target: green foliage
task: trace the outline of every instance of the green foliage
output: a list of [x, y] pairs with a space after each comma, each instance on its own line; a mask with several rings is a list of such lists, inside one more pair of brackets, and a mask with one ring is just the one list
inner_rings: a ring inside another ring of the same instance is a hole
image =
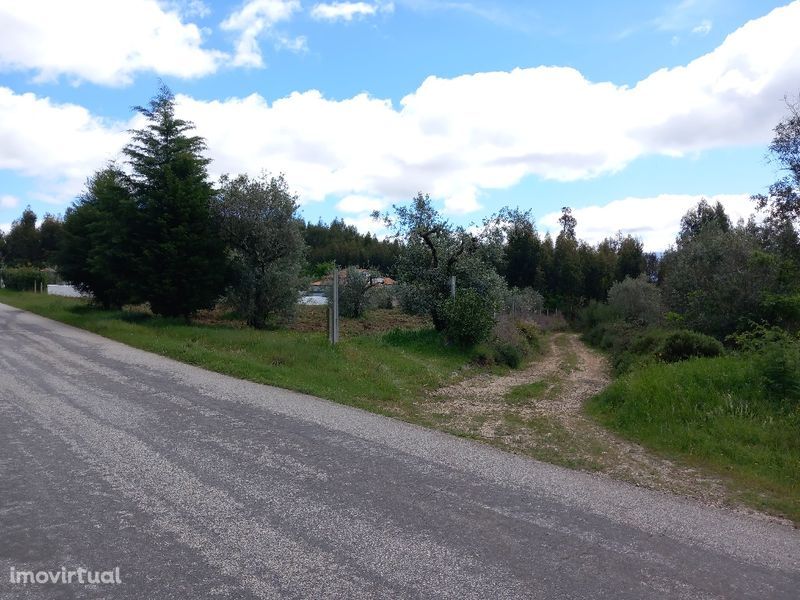
[[397, 299], [396, 296], [396, 286], [378, 285], [369, 289], [367, 293], [367, 304], [370, 309], [389, 309], [394, 308]]
[[346, 269], [344, 278], [340, 280], [339, 291], [339, 309], [342, 316], [350, 318], [359, 318], [365, 315], [368, 305], [368, 300], [367, 293], [372, 286], [371, 275], [360, 270], [356, 266], [351, 266]]
[[767, 364], [758, 360], [750, 353], [697, 359], [671, 364], [654, 364], [618, 379], [590, 403], [588, 410], [603, 423], [632, 439], [649, 447], [717, 470], [727, 478], [731, 478], [748, 492], [748, 499], [753, 503], [800, 519], [800, 434], [800, 411], [786, 404], [778, 404], [772, 399], [765, 369]]
[[680, 361], [695, 357], [714, 357], [722, 355], [724, 351], [722, 344], [714, 338], [697, 332], [686, 330], [678, 330], [666, 333], [656, 353], [661, 360], [668, 363]]
[[41, 242], [39, 232], [36, 226], [38, 216], [27, 206], [19, 219], [13, 221], [11, 228], [5, 238], [5, 262], [12, 266], [39, 265], [41, 261]]
[[46, 287], [48, 281], [46, 273], [36, 268], [30, 267], [7, 267], [0, 270], [0, 278], [7, 289], [18, 291], [32, 291], [37, 288], [42, 289]]
[[483, 297], [474, 291], [468, 289], [458, 292], [454, 298], [449, 298], [443, 302], [439, 313], [444, 321], [443, 331], [447, 339], [462, 347], [471, 347], [487, 339], [495, 322], [491, 304]]
[[787, 106], [789, 114], [775, 127], [773, 139], [769, 147], [770, 157], [786, 175], [771, 185], [767, 194], [759, 194], [753, 197], [760, 209], [767, 209], [773, 219], [788, 221], [796, 221], [800, 215], [800, 102], [789, 102]]
[[340, 265], [354, 265], [376, 270], [385, 275], [394, 273], [394, 266], [400, 251], [400, 244], [395, 241], [380, 240], [369, 233], [361, 234], [354, 225], [347, 225], [342, 219], [335, 219], [328, 225], [321, 221], [317, 223], [301, 223], [301, 231], [307, 247], [307, 260], [312, 267], [307, 274], [315, 278], [321, 278], [330, 273], [334, 263]]
[[137, 259], [138, 285], [143, 299], [148, 301], [154, 313], [162, 315], [188, 317], [198, 309], [212, 306], [222, 292], [225, 274], [224, 248], [211, 217], [210, 205], [214, 192], [207, 175], [208, 159], [203, 157], [205, 143], [202, 138], [190, 135], [193, 125], [176, 117], [174, 95], [165, 85], [147, 106], [134, 108], [145, 120], [145, 126], [131, 132], [132, 141], [123, 149], [132, 173], [129, 179], [140, 217], [137, 224], [136, 239], [141, 240]]
[[485, 237], [470, 234], [462, 227], [455, 227], [441, 216], [432, 205], [430, 197], [419, 192], [410, 206], [394, 206], [394, 217], [385, 216], [386, 223], [404, 243], [397, 264], [398, 277], [402, 283], [400, 298], [401, 306], [408, 312], [415, 314], [429, 313], [437, 330], [443, 331], [447, 325], [447, 318], [443, 311], [450, 294], [450, 278], [455, 275], [458, 292], [470, 290], [483, 298], [492, 313], [499, 306], [505, 293], [505, 283], [497, 272], [491, 255], [494, 248], [492, 232], [484, 230]]
[[627, 277], [622, 281], [614, 283], [608, 293], [608, 305], [627, 322], [643, 326], [654, 325], [660, 320], [663, 311], [660, 291], [656, 286], [648, 281], [643, 275], [634, 279]]
[[86, 190], [66, 212], [59, 251], [55, 257], [61, 277], [83, 292], [92, 296], [97, 303], [106, 308], [117, 307], [140, 301], [142, 293], [139, 287], [139, 276], [138, 267], [141, 254], [141, 241], [135, 236], [140, 216], [124, 173], [116, 167], [110, 166], [96, 173], [87, 183]]
[[800, 400], [800, 338], [778, 327], [754, 326], [748, 331], [732, 336], [729, 340], [734, 343], [736, 348], [745, 355], [752, 357], [759, 370], [762, 385], [770, 399], [784, 405], [797, 405]]
[[532, 288], [510, 288], [507, 292], [504, 302], [505, 312], [520, 318], [530, 318], [544, 309], [544, 299], [541, 294]]
[[779, 291], [779, 263], [775, 257], [760, 250], [758, 237], [746, 228], [738, 227], [725, 231], [712, 227], [703, 229], [665, 257], [666, 272], [663, 284], [663, 296], [668, 309], [681, 315], [687, 327], [721, 339], [739, 329], [744, 321], [758, 321], [765, 294]]
[[283, 176], [273, 177], [264, 174], [253, 180], [244, 174], [232, 179], [224, 175], [220, 182], [220, 189], [213, 199], [211, 209], [223, 239], [229, 250], [229, 262], [234, 276], [228, 290], [228, 296], [251, 327], [263, 328], [276, 316], [289, 317], [295, 309], [300, 288], [305, 247], [297, 217], [298, 206], [296, 197], [291, 194]]

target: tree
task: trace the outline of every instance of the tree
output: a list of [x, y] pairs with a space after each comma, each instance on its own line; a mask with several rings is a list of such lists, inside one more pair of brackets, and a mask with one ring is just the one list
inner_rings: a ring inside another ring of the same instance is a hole
[[6, 258], [6, 238], [4, 232], [0, 229], [0, 265], [4, 265]]
[[339, 308], [342, 316], [350, 318], [359, 318], [365, 315], [368, 303], [367, 293], [373, 286], [372, 276], [365, 273], [354, 266], [350, 266], [345, 271], [345, 275], [343, 281], [341, 281], [339, 291]]
[[661, 293], [655, 285], [647, 280], [645, 275], [636, 278], [626, 277], [623, 281], [614, 283], [608, 293], [608, 303], [616, 313], [629, 323], [645, 326], [657, 323], [662, 313]]
[[779, 265], [777, 259], [760, 248], [759, 239], [744, 227], [735, 227], [728, 231], [710, 226], [665, 255], [665, 274], [662, 286], [666, 307], [682, 316], [689, 327], [721, 339], [737, 330], [740, 325], [749, 321], [760, 321], [763, 303], [767, 294], [779, 290]]
[[540, 267], [541, 243], [529, 211], [510, 210], [506, 209], [500, 213], [498, 218], [504, 225], [506, 241], [503, 251], [502, 272], [509, 286], [521, 288], [528, 287], [534, 287], [537, 283], [537, 273]]
[[39, 227], [40, 247], [41, 260], [44, 265], [55, 266], [56, 255], [60, 244], [63, 231], [63, 222], [60, 218], [48, 213], [44, 217]]
[[800, 215], [800, 100], [796, 102], [786, 102], [789, 114], [774, 128], [774, 136], [769, 148], [769, 158], [786, 174], [770, 186], [767, 194], [757, 194], [752, 197], [756, 202], [759, 210], [767, 210], [771, 216], [780, 220], [796, 221]]
[[576, 233], [577, 219], [572, 215], [572, 211], [570, 207], [563, 207], [561, 217], [559, 217], [559, 222], [561, 226], [561, 233], [567, 237], [572, 239], [576, 239]]
[[140, 257], [139, 241], [134, 238], [139, 216], [134, 198], [125, 175], [118, 167], [110, 166], [95, 174], [87, 183], [85, 191], [67, 211], [62, 228], [60, 246], [55, 258], [61, 276], [84, 293], [91, 294], [96, 302], [105, 308], [115, 308], [140, 301], [141, 288], [138, 283], [138, 261]]
[[251, 327], [264, 328], [274, 315], [288, 316], [294, 311], [300, 287], [300, 277], [303, 266], [305, 246], [297, 213], [298, 207], [296, 196], [292, 195], [283, 176], [274, 177], [264, 174], [252, 180], [244, 174], [232, 179], [227, 176], [222, 177], [219, 191], [213, 200], [213, 213], [218, 222], [223, 239], [229, 250], [229, 258], [235, 274], [234, 281], [229, 290], [229, 294]]
[[209, 181], [206, 168], [209, 160], [202, 155], [206, 144], [201, 137], [189, 135], [194, 125], [176, 117], [174, 97], [169, 89], [162, 85], [158, 93], [150, 102], [148, 107], [134, 107], [147, 121], [144, 128], [132, 131], [132, 140], [123, 151], [131, 168], [130, 185], [141, 217], [136, 235], [140, 244], [141, 255], [138, 259], [139, 280], [143, 296], [156, 314], [188, 317], [198, 309], [212, 306], [224, 286], [224, 248], [210, 215], [210, 204], [214, 191]]
[[26, 265], [38, 265], [41, 260], [41, 243], [37, 223], [37, 215], [28, 206], [23, 212], [20, 218], [12, 222], [11, 228], [6, 237], [6, 259], [9, 265], [13, 266]]
[[713, 229], [724, 233], [730, 231], [731, 227], [731, 223], [721, 203], [719, 201], [712, 207], [703, 197], [696, 207], [687, 212], [682, 218], [679, 232], [677, 240], [678, 245], [686, 244], [703, 231]]
[[615, 277], [616, 281], [621, 281], [628, 277], [635, 279], [639, 277], [645, 271], [646, 265], [646, 260], [644, 255], [642, 242], [629, 235], [624, 238], [621, 238], [618, 243], [617, 258], [615, 270]]
[[394, 206], [394, 216], [384, 215], [384, 220], [388, 227], [394, 229], [395, 237], [403, 241], [402, 251], [397, 261], [397, 271], [403, 287], [401, 299], [406, 310], [414, 312], [426, 312], [430, 314], [437, 330], [442, 331], [447, 326], [447, 316], [444, 311], [444, 302], [450, 297], [450, 277], [456, 275], [458, 290], [472, 289], [492, 307], [499, 306], [505, 292], [505, 285], [493, 266], [486, 261], [486, 256], [481, 253], [481, 239], [459, 226], [454, 226], [441, 216], [432, 205], [430, 197], [420, 192], [413, 200], [411, 206]]

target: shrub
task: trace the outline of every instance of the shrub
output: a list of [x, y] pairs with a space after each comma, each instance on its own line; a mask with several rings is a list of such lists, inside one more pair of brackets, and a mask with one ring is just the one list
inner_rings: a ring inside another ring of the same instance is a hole
[[614, 283], [608, 291], [608, 304], [621, 318], [630, 323], [642, 326], [653, 325], [659, 321], [663, 312], [660, 292], [656, 286], [647, 280], [645, 276], [634, 279], [627, 277], [622, 281]]
[[367, 303], [369, 308], [390, 309], [395, 306], [396, 294], [393, 288], [396, 286], [388, 286], [382, 285], [371, 288], [367, 294]]
[[467, 289], [460, 292], [456, 296], [443, 302], [440, 311], [444, 319], [444, 333], [449, 340], [464, 347], [471, 347], [488, 338], [494, 324], [494, 319], [490, 304], [481, 296], [472, 290]]
[[367, 292], [371, 286], [371, 279], [369, 275], [355, 267], [351, 266], [346, 269], [344, 278], [340, 280], [339, 293], [339, 311], [342, 316], [350, 318], [360, 318], [366, 313], [367, 307]]
[[521, 364], [525, 356], [524, 350], [518, 345], [510, 343], [499, 343], [494, 346], [495, 354], [495, 359], [498, 364], [503, 364], [513, 368], [518, 368]]
[[717, 340], [707, 335], [687, 330], [680, 330], [667, 333], [656, 355], [665, 362], [676, 362], [695, 357], [713, 357], [723, 355], [723, 345]]
[[17, 291], [32, 291], [37, 287], [43, 287], [47, 285], [47, 274], [33, 267], [20, 267], [16, 268], [5, 268], [0, 272], [0, 276], [6, 288]]

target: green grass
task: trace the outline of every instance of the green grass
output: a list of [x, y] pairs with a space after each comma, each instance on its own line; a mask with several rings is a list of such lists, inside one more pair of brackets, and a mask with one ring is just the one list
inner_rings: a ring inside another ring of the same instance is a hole
[[83, 300], [0, 290], [0, 302], [90, 331], [131, 346], [239, 378], [299, 391], [384, 414], [414, 421], [414, 403], [426, 389], [436, 388], [463, 370], [471, 361], [471, 354], [457, 348], [445, 346], [434, 330], [401, 331], [354, 336], [331, 348], [324, 333], [306, 333], [288, 330], [258, 331], [225, 324], [201, 325], [128, 311], [104, 311], [90, 306]]
[[757, 508], [786, 516], [800, 524], [800, 406], [786, 401], [770, 400], [762, 386], [756, 361], [746, 356], [725, 356], [692, 360], [673, 364], [656, 364], [631, 373], [617, 380], [589, 403], [588, 411], [603, 424], [630, 438], [666, 455], [712, 471], [730, 482], [741, 500]]

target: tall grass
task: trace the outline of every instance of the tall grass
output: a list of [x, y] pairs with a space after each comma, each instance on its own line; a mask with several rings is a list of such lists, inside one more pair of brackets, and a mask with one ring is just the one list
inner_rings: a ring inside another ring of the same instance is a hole
[[670, 456], [682, 458], [695, 465], [707, 467], [732, 481], [741, 492], [741, 499], [757, 507], [783, 514], [800, 523], [800, 406], [790, 399], [776, 397], [766, 389], [762, 362], [754, 353], [712, 358], [701, 358], [673, 364], [655, 364], [630, 373], [615, 381], [589, 404], [588, 409], [600, 422], [630, 438]]

